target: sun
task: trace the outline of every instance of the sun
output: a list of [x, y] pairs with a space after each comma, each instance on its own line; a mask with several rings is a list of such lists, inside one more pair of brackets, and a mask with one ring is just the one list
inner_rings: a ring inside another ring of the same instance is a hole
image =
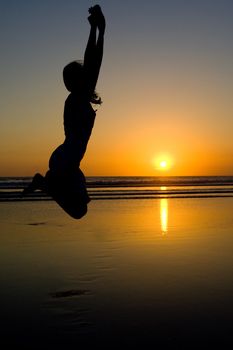
[[161, 171], [167, 171], [171, 169], [173, 165], [173, 160], [171, 156], [167, 154], [161, 154], [159, 155], [154, 157], [153, 160], [153, 165], [156, 170]]
[[162, 160], [159, 165], [160, 165], [161, 168], [164, 169], [168, 166], [168, 164], [166, 160]]

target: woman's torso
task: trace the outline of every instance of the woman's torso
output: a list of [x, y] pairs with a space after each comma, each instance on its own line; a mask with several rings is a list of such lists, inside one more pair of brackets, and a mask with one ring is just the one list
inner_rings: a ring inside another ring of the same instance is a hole
[[83, 152], [85, 152], [94, 124], [96, 114], [87, 98], [80, 96], [74, 95], [76, 94], [71, 93], [67, 98], [65, 102], [64, 113], [64, 119], [65, 143], [72, 145], [78, 148]]
[[80, 97], [76, 95], [71, 93], [67, 98], [65, 102], [64, 115], [64, 122], [65, 136], [67, 137], [74, 136], [79, 137], [82, 139], [86, 138], [91, 133], [94, 123], [96, 114], [92, 107], [90, 102], [84, 97]]

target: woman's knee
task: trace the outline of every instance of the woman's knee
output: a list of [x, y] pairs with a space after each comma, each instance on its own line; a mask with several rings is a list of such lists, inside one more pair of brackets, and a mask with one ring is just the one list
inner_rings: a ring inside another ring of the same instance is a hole
[[88, 210], [87, 206], [86, 204], [82, 204], [84, 205], [74, 208], [76, 207], [70, 208], [70, 209], [68, 213], [69, 213], [69, 215], [75, 219], [80, 219], [84, 216], [85, 216]]

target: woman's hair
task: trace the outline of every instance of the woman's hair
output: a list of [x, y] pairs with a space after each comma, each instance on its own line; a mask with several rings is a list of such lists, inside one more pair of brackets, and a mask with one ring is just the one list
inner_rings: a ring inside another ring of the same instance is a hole
[[[80, 83], [84, 77], [84, 74], [83, 63], [79, 61], [73, 61], [64, 67], [63, 72], [63, 80], [66, 87], [68, 91], [72, 92], [80, 88]], [[101, 104], [102, 102], [101, 98], [98, 95], [95, 90], [90, 98], [90, 102], [94, 104]]]

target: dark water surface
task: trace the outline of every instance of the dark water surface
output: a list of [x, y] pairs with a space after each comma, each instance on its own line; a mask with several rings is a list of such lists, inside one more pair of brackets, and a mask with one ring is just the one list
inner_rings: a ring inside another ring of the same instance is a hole
[[227, 349], [232, 344], [233, 298], [233, 198], [165, 198], [133, 200], [120, 199], [111, 201], [101, 200], [91, 202], [87, 216], [80, 221], [71, 220], [53, 201], [0, 202], [0, 264], [1, 342], [6, 341], [8, 345], [27, 347], [31, 349], [44, 347], [69, 349], [74, 346], [82, 349], [91, 344], [109, 348], [121, 348], [139, 345], [141, 349], [178, 347], [188, 349], [193, 346], [200, 348], [215, 344], [222, 349]]

